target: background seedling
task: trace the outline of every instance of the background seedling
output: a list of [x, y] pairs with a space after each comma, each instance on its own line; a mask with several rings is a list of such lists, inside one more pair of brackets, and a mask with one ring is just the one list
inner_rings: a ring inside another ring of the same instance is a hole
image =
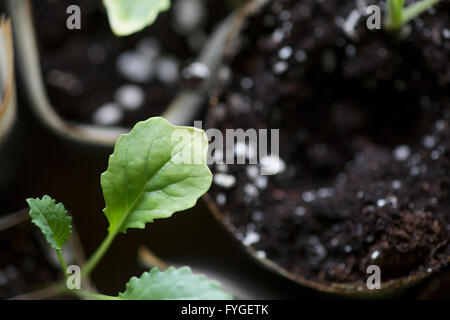
[[405, 6], [405, 0], [387, 0], [387, 8], [388, 12], [386, 21], [385, 23], [388, 30], [395, 31], [401, 28], [410, 21], [418, 16], [430, 8], [442, 0], [424, 0], [418, 1], [406, 7]]
[[137, 32], [150, 25], [155, 21], [160, 12], [168, 10], [170, 7], [170, 0], [132, 0], [134, 1], [126, 0], [103, 0], [103, 3], [106, 8], [110, 25], [114, 33], [118, 36], [125, 36]]
[[[107, 171], [101, 175], [101, 184], [106, 205], [104, 212], [109, 222], [108, 235], [82, 268], [81, 277], [87, 277], [100, 261], [118, 234], [125, 233], [131, 228], [143, 229], [147, 223], [152, 222], [156, 219], [167, 218], [176, 212], [185, 210], [194, 206], [196, 202], [210, 187], [212, 180], [212, 175], [206, 163], [208, 142], [205, 132], [195, 128], [174, 126], [162, 118], [157, 117], [138, 123], [129, 134], [122, 135], [117, 142], [113, 153], [110, 157]], [[222, 291], [218, 283], [208, 280], [203, 276], [193, 275], [188, 267], [178, 269], [170, 268], [163, 272], [156, 268], [138, 278], [132, 278], [127, 285], [126, 291], [115, 297], [96, 294], [81, 290], [68, 291], [82, 297], [101, 299], [229, 299], [230, 295]], [[50, 245], [55, 249], [59, 256], [63, 273], [66, 274], [66, 264], [61, 254], [61, 248], [68, 239], [71, 229], [71, 220], [62, 204], [58, 204], [47, 195], [40, 199], [28, 199], [32, 221], [39, 227]], [[193, 158], [196, 161], [185, 161]]]

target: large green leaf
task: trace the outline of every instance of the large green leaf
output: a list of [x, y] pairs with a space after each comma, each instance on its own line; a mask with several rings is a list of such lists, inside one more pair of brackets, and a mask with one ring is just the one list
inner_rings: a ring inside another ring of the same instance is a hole
[[177, 269], [171, 267], [162, 273], [158, 268], [153, 268], [150, 272], [146, 272], [139, 278], [134, 277], [127, 283], [125, 293], [119, 293], [119, 298], [130, 300], [192, 300], [196, 299], [203, 300], [209, 299], [212, 300], [219, 300], [232, 299], [232, 296], [220, 289], [220, 284], [214, 281], [207, 280], [204, 275], [193, 275], [189, 267], [184, 267]]
[[123, 36], [131, 34], [141, 30], [155, 21], [159, 13], [170, 8], [170, 0], [103, 0], [104, 6], [106, 7], [110, 25], [114, 33], [119, 36]]
[[198, 198], [208, 190], [212, 181], [212, 175], [206, 163], [208, 140], [204, 131], [190, 127], [178, 127], [172, 125], [164, 119], [157, 117], [137, 124], [129, 134], [122, 135], [116, 144], [114, 152], [110, 157], [108, 169], [101, 177], [101, 183], [106, 204], [104, 212], [110, 224], [109, 233], [125, 232], [129, 228], [145, 228], [145, 224], [159, 218], [168, 218], [175, 212], [184, 210], [194, 206]]
[[30, 208], [29, 214], [30, 214], [33, 223], [40, 228], [49, 244], [56, 250], [60, 250], [67, 240], [71, 232], [71, 226], [72, 218], [67, 215], [67, 211], [62, 203], [55, 204], [57, 202], [47, 195], [46, 195], [41, 199], [28, 199], [26, 200]]

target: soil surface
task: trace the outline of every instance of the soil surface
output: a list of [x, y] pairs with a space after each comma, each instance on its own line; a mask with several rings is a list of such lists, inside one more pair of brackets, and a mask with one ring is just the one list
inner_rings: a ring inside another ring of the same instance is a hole
[[[35, 226], [30, 222], [25, 222], [4, 231], [0, 231], [0, 299], [10, 298], [36, 290], [43, 288], [47, 285], [55, 283], [59, 278], [60, 272], [51, 265], [46, 258], [46, 254], [42, 248], [40, 241], [40, 234], [38, 234]], [[41, 241], [46, 241], [42, 237]]]
[[[174, 9], [160, 14], [154, 25], [136, 34], [125, 37], [115, 37], [110, 28], [106, 13], [101, 1], [74, 0], [33, 0], [33, 7], [37, 36], [39, 43], [44, 80], [49, 98], [58, 113], [65, 118], [79, 122], [87, 123], [91, 122], [106, 125], [133, 126], [136, 122], [161, 113], [184, 85], [180, 71], [195, 59], [208, 35], [217, 23], [230, 12], [224, 2], [198, 0], [207, 7], [208, 13], [202, 20], [201, 25], [186, 36], [177, 29], [174, 23]], [[124, 85], [133, 85], [134, 91], [129, 92], [131, 101], [144, 100], [139, 105], [126, 108], [117, 107], [117, 90]], [[69, 16], [66, 12], [67, 7], [75, 3], [81, 8], [81, 30], [69, 30], [66, 26], [66, 21]], [[143, 80], [137, 81], [126, 76], [117, 68], [119, 57], [124, 53], [145, 53], [130, 62], [136, 55], [123, 59], [125, 65], [133, 64], [131, 71], [139, 74]], [[164, 81], [157, 75], [159, 67], [166, 76]], [[99, 108], [105, 105], [110, 107], [96, 115]], [[151, 75], [141, 74], [144, 69]]]
[[[355, 1], [282, 0], [266, 5], [260, 13], [248, 20], [237, 55], [229, 63], [230, 79], [224, 86], [217, 105], [212, 106], [209, 126], [223, 130], [241, 128], [280, 129], [280, 158], [286, 169], [275, 175], [264, 177], [255, 174], [251, 165], [212, 166], [214, 173], [236, 177], [233, 187], [225, 188], [223, 182], [216, 180], [210, 192], [226, 222], [245, 245], [252, 245], [261, 257], [267, 257], [295, 274], [321, 283], [338, 282], [365, 282], [367, 266], [374, 264], [380, 266], [382, 281], [441, 269], [448, 265], [450, 253], [450, 63], [450, 2], [441, 3], [409, 24], [409, 35], [403, 36], [390, 34], [382, 30], [367, 30], [365, 17], [361, 17], [352, 32], [350, 15], [357, 15]], [[384, 13], [383, 0], [366, 2], [380, 5]]]

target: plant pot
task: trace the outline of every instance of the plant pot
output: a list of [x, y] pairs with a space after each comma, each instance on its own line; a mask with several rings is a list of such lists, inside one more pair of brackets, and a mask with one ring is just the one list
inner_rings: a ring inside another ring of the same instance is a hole
[[[248, 170], [249, 165], [213, 166], [213, 173], [233, 175], [236, 184], [216, 182], [205, 199], [213, 214], [262, 265], [304, 286], [345, 296], [382, 297], [397, 295], [432, 275], [448, 268], [448, 210], [449, 104], [445, 94], [449, 87], [445, 58], [438, 63], [436, 57], [448, 55], [449, 41], [441, 36], [442, 46], [434, 45], [434, 39], [419, 45], [412, 40], [413, 36], [425, 37], [421, 28], [412, 26], [409, 40], [399, 39], [382, 31], [368, 33], [363, 22], [353, 30], [361, 37], [355, 38], [336, 24], [351, 14], [360, 14], [352, 1], [346, 4], [284, 1], [253, 0], [236, 15], [225, 52], [232, 76], [215, 88], [207, 118], [207, 128], [230, 129], [280, 129], [280, 159], [276, 159], [283, 171], [257, 182], [260, 171]], [[381, 289], [371, 290], [365, 284], [371, 274], [365, 270], [370, 265], [381, 266]], [[439, 30], [448, 19], [448, 12], [444, 7], [438, 17], [423, 16], [423, 21], [430, 29]], [[392, 67], [399, 58], [401, 67]], [[403, 81], [396, 81], [401, 73]]]
[[13, 133], [16, 121], [16, 98], [14, 74], [14, 58], [12, 41], [11, 26], [10, 21], [0, 16], [0, 191], [4, 188], [13, 175], [15, 166], [14, 151], [15, 151], [14, 142], [15, 135]]
[[[34, 113], [44, 125], [59, 135], [70, 140], [94, 145], [112, 147], [121, 134], [128, 132], [129, 128], [76, 123], [63, 118], [57, 113], [46, 92], [46, 86], [43, 78], [32, 8], [29, 0], [7, 0], [7, 8], [12, 20], [15, 35], [17, 52], [17, 62], [20, 76], [27, 97]], [[207, 91], [211, 83], [209, 79], [215, 78], [211, 76], [193, 89], [180, 90], [173, 100], [165, 109], [161, 116], [175, 124], [182, 125], [189, 124], [198, 113], [205, 99]], [[197, 60], [207, 66], [213, 76], [219, 62], [223, 46], [223, 40], [227, 26], [226, 20], [215, 31], [206, 43]], [[64, 23], [60, 28], [66, 28]], [[65, 11], [60, 14], [65, 16]]]
[[[65, 281], [62, 277], [58, 259], [52, 248], [48, 244], [43, 236], [33, 223], [32, 225], [28, 212], [28, 208], [23, 210], [0, 218], [0, 244], [2, 248], [2, 255], [0, 261], [0, 296], [4, 299], [31, 299], [36, 300], [66, 298], [56, 291], [55, 285], [59, 281]], [[68, 264], [82, 266], [85, 261], [85, 257], [83, 249], [76, 230], [72, 228], [72, 232], [67, 243], [63, 249], [63, 254]], [[90, 281], [88, 278], [82, 281], [82, 288], [91, 288]]]

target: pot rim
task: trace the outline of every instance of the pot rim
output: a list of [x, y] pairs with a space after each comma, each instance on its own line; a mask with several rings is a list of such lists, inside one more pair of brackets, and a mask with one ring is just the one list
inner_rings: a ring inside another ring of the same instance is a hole
[[[389, 280], [381, 283], [381, 289], [371, 290], [361, 283], [341, 283], [331, 282], [327, 285], [313, 280], [309, 280], [299, 275], [294, 274], [268, 258], [262, 258], [258, 256], [256, 250], [250, 246], [246, 246], [237, 237], [231, 225], [227, 224], [224, 220], [224, 216], [220, 213], [221, 211], [208, 193], [203, 196], [203, 199], [215, 218], [231, 235], [250, 256], [262, 266], [292, 281], [304, 286], [323, 292], [328, 293], [339, 294], [344, 296], [377, 297], [393, 294], [406, 289], [424, 280], [432, 275], [435, 275], [439, 271], [425, 272]], [[253, 15], [258, 13], [260, 9], [270, 2], [270, 0], [250, 0], [241, 10], [237, 12], [228, 36], [225, 52], [225, 58], [223, 62], [231, 58], [236, 54], [239, 35], [245, 25], [246, 20]], [[218, 104], [218, 96], [221, 90], [221, 84], [217, 84], [213, 90], [213, 94], [209, 108], [206, 117], [206, 128], [211, 127], [212, 117], [212, 109]]]
[[[113, 147], [120, 135], [128, 132], [131, 128], [115, 126], [108, 127], [91, 124], [76, 123], [65, 119], [58, 115], [47, 96], [43, 79], [32, 10], [31, 0], [6, 0], [7, 10], [11, 17], [14, 31], [17, 49], [17, 59], [19, 71], [29, 101], [34, 113], [44, 125], [60, 136], [69, 140], [97, 146]], [[199, 89], [185, 89], [180, 91], [169, 104], [161, 116], [176, 125], [187, 125], [193, 121], [207, 97], [207, 91], [211, 87], [214, 77], [212, 76], [203, 83]], [[210, 36], [196, 60], [207, 65], [210, 69], [211, 75], [215, 73], [222, 57], [220, 53], [223, 49], [224, 36], [226, 36], [227, 24], [232, 15], [221, 22]]]
[[[12, 35], [11, 21], [0, 14], [0, 31], [2, 39], [1, 40], [5, 42], [1, 49], [6, 48], [5, 53], [6, 57], [6, 61], [0, 61], [0, 72], [4, 73], [3, 77], [5, 85], [4, 91], [4, 95], [0, 97], [3, 100], [0, 100], [0, 144], [2, 143], [12, 128], [15, 121], [16, 115], [15, 89], [14, 70], [14, 55]], [[7, 67], [2, 71], [4, 64]]]

